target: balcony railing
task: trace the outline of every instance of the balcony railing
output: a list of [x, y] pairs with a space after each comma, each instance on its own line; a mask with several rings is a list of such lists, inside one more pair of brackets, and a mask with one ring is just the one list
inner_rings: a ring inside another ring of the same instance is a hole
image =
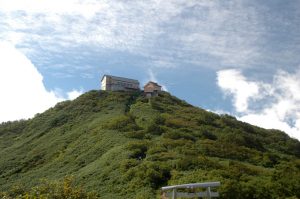
[[[164, 199], [170, 198], [174, 199], [181, 198], [187, 198], [204, 197], [208, 198], [219, 197], [219, 196], [218, 192], [215, 192], [211, 191], [211, 188], [214, 187], [218, 187], [220, 186], [220, 182], [206, 182], [202, 183], [198, 183], [188, 184], [177, 185], [162, 187], [163, 194], [162, 197]], [[205, 191], [201, 192], [178, 192], [178, 189], [187, 189], [194, 190], [197, 188], [205, 188]]]

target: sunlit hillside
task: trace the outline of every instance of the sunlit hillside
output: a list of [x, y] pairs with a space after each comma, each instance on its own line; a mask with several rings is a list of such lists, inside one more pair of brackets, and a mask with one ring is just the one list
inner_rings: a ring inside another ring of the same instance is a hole
[[165, 92], [160, 93], [158, 97], [146, 98], [140, 92], [119, 92], [91, 91], [72, 101], [65, 101], [29, 120], [4, 123], [0, 125], [0, 197], [14, 198], [18, 196], [54, 197], [54, 193], [60, 196], [72, 198], [89, 198], [96, 197], [110, 199], [139, 198], [148, 199], [159, 198], [161, 186], [177, 184], [210, 181], [220, 181], [221, 185], [218, 190], [222, 198], [300, 198], [300, 143], [279, 130], [267, 130], [241, 122], [228, 115], [218, 115], [193, 106]]

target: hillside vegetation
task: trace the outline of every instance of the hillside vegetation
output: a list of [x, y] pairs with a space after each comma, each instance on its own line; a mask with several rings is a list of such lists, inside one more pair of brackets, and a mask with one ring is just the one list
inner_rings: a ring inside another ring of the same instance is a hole
[[91, 91], [72, 101], [65, 101], [29, 120], [3, 123], [0, 127], [0, 197], [13, 198], [91, 198], [113, 199], [135, 198], [146, 199], [160, 198], [160, 186], [188, 183], [211, 181], [221, 181], [221, 186], [218, 190], [222, 198], [248, 199], [253, 198], [300, 198], [300, 142], [277, 130], [267, 130], [238, 121], [234, 117], [227, 115], [218, 115], [190, 105], [183, 101], [164, 92], [157, 97], [149, 99], [144, 98], [141, 93], [119, 92]]

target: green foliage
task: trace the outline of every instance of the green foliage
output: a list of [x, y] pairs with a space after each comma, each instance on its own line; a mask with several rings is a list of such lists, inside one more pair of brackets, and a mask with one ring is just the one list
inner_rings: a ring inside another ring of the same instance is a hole
[[209, 131], [204, 129], [204, 130], [201, 131], [201, 138], [205, 139], [216, 140], [217, 138], [217, 136], [213, 133]]
[[120, 116], [115, 118], [111, 120], [106, 124], [105, 123], [104, 128], [111, 129], [111, 130], [128, 131], [135, 131], [141, 129], [136, 125], [135, 120], [135, 118], [133, 116], [129, 115], [120, 115]]
[[178, 130], [172, 130], [174, 131], [169, 131], [163, 134], [163, 138], [167, 138], [175, 140], [178, 139], [183, 139], [195, 141], [197, 139], [194, 136], [189, 133], [180, 131]]
[[136, 141], [134, 142], [130, 142], [126, 147], [130, 152], [129, 157], [131, 158], [142, 159], [146, 157], [146, 151], [148, 150], [148, 146], [146, 145], [149, 143], [142, 141]]
[[[139, 93], [129, 92], [117, 92], [91, 91], [72, 101], [67, 101], [59, 103], [54, 107], [30, 120], [2, 123], [0, 127], [0, 186], [1, 198], [93, 198], [97, 195], [90, 194], [92, 190], [105, 199], [142, 198], [159, 198], [161, 186], [176, 184], [210, 181], [221, 181], [221, 186], [218, 190], [222, 198], [300, 198], [299, 193], [300, 165], [299, 161], [300, 153], [300, 142], [290, 138], [283, 132], [276, 130], [267, 130], [244, 123], [229, 115], [218, 115], [190, 105], [183, 101], [165, 92], [160, 93], [159, 96], [148, 99]], [[76, 176], [74, 182], [68, 178], [61, 180], [68, 175]], [[39, 183], [40, 178], [49, 179]]]
[[131, 138], [141, 139], [145, 138], [145, 134], [144, 130], [140, 130], [138, 131], [130, 131], [125, 134], [126, 137]]
[[297, 161], [291, 162], [285, 162], [280, 164], [276, 166], [276, 170], [273, 173], [272, 177], [275, 182], [277, 182], [277, 190], [279, 194], [280, 192], [282, 197], [287, 196], [294, 196], [298, 198], [300, 198], [300, 180], [299, 182], [300, 176], [300, 162], [298, 159]]
[[163, 117], [159, 115], [155, 117], [154, 118], [153, 120], [149, 122], [148, 126], [146, 128], [146, 132], [154, 135], [160, 135], [165, 132], [165, 128], [164, 130], [163, 126], [165, 122], [165, 118], [163, 118]]
[[20, 185], [16, 185], [11, 188], [8, 192], [4, 192], [0, 193], [0, 197], [10, 199], [14, 198], [25, 199], [47, 198], [58, 199], [85, 199], [83, 198], [90, 199], [99, 198], [95, 193], [91, 192], [87, 192], [83, 189], [74, 185], [74, 181], [73, 177], [66, 177], [61, 181], [54, 181], [42, 180], [39, 185], [33, 187], [27, 190], [24, 186]]
[[18, 120], [20, 121], [10, 122], [5, 122], [1, 124], [0, 125], [0, 137], [3, 134], [17, 134], [22, 132], [25, 128], [27, 124], [27, 121], [23, 120]]
[[170, 172], [169, 168], [164, 166], [165, 165], [159, 165], [149, 161], [145, 161], [140, 164], [136, 166], [129, 169], [125, 174], [126, 181], [127, 180], [129, 180], [129, 185], [130, 189], [138, 189], [144, 187], [149, 186], [152, 188], [157, 189], [159, 188], [167, 182], [170, 177]]

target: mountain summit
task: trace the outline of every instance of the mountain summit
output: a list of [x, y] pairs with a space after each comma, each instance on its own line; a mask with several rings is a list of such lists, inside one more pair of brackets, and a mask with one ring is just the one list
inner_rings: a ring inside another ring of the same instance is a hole
[[[73, 176], [75, 184], [88, 191], [93, 191], [101, 198], [113, 199], [134, 198], [160, 198], [160, 187], [168, 185], [210, 181], [221, 181], [221, 186], [218, 190], [222, 198], [300, 198], [300, 142], [277, 130], [266, 130], [237, 120], [233, 117], [228, 115], [219, 115], [191, 105], [165, 92], [159, 93], [157, 97], [147, 98], [140, 92], [124, 92], [90, 91], [72, 101], [67, 101], [59, 103], [54, 107], [41, 114], [37, 114], [33, 119], [28, 120], [4, 123], [0, 125], [0, 191], [12, 195], [17, 192], [21, 194], [39, 185], [41, 179], [54, 180], [60, 180], [67, 176]], [[22, 187], [21, 191], [13, 188], [17, 186]]]

